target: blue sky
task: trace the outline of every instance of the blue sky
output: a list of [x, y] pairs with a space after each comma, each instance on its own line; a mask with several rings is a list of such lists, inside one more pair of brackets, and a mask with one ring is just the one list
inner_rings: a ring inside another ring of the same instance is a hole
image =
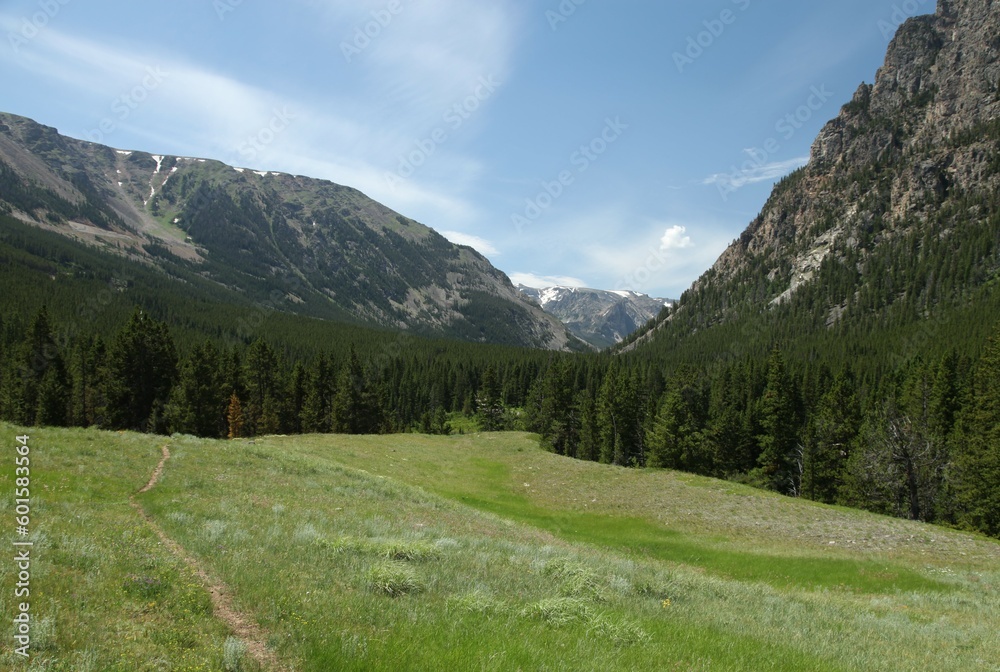
[[775, 180], [804, 163], [818, 131], [880, 66], [893, 28], [908, 15], [934, 12], [934, 0], [842, 0], [836, 3], [748, 0], [517, 0], [283, 0], [176, 0], [152, 3], [121, 0], [0, 0], [0, 68], [4, 83], [0, 109], [36, 119], [69, 135], [126, 149], [218, 159], [238, 166], [310, 175], [349, 185], [457, 241], [474, 246], [516, 281], [635, 290], [672, 299], [680, 295], [759, 212]]

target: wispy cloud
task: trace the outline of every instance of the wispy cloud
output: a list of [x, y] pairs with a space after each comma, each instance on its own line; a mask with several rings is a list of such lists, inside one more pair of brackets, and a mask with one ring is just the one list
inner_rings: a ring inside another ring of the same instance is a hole
[[[484, 9], [454, 0], [440, 0], [418, 8], [405, 7], [376, 43], [355, 62], [336, 65], [348, 74], [356, 67], [358, 74], [347, 86], [295, 94], [256, 86], [173, 53], [147, 51], [130, 43], [104, 43], [49, 27], [18, 55], [0, 51], [1, 67], [18, 67], [64, 91], [86, 121], [78, 128], [59, 128], [63, 133], [116, 146], [142, 138], [149, 140], [143, 147], [120, 147], [215, 158], [243, 167], [306, 174], [359, 188], [373, 198], [437, 228], [473, 225], [481, 215], [469, 196], [484, 168], [477, 158], [463, 150], [481, 125], [488, 123], [488, 101], [437, 151], [418, 175], [389, 186], [384, 175], [397, 169], [398, 159], [440, 121], [448, 108], [468, 96], [481, 76], [505, 77], [509, 70], [517, 15], [505, 1]], [[371, 20], [370, 12], [385, 9], [385, 1], [319, 2], [301, 0], [329, 34], [337, 58], [339, 41], [351, 37], [354, 26]], [[116, 120], [116, 133], [94, 134], [102, 121], [115, 114], [114, 102], [140, 84], [151, 66], [169, 75], [125, 120]], [[273, 139], [264, 129], [279, 110], [287, 110], [295, 119]], [[246, 152], [247, 142], [263, 132], [269, 141], [257, 151]], [[0, 16], [0, 27], [8, 28], [12, 18]], [[366, 101], [386, 101], [375, 111]]]
[[730, 173], [716, 173], [704, 179], [702, 184], [723, 187], [733, 190], [738, 189], [744, 186], [761, 182], [778, 179], [807, 164], [809, 160], [809, 156], [802, 156], [782, 161], [759, 164], [749, 160], [742, 168]]
[[453, 243], [466, 246], [473, 248], [485, 256], [497, 256], [502, 253], [495, 247], [493, 243], [480, 237], [460, 232], [452, 231], [439, 231], [440, 234]]
[[559, 286], [564, 287], [584, 288], [588, 286], [585, 280], [568, 276], [552, 276], [540, 275], [533, 273], [527, 273], [519, 272], [510, 274], [511, 281], [516, 285], [523, 285], [529, 287], [540, 289]]

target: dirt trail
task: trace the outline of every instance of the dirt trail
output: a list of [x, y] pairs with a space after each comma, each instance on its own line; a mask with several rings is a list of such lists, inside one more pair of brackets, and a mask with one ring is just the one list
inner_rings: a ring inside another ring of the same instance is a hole
[[[148, 515], [132, 495], [129, 502], [156, 533], [165, 547], [173, 554], [184, 562], [197, 576], [203, 585], [208, 589], [213, 606], [214, 615], [226, 623], [237, 637], [246, 644], [248, 652], [266, 670], [277, 672], [285, 672], [290, 669], [282, 664], [275, 655], [266, 645], [267, 636], [265, 631], [249, 617], [243, 614], [233, 606], [230, 589], [222, 582], [213, 578], [177, 543], [168, 537], [155, 521]], [[134, 494], [141, 494], [150, 491], [157, 483], [170, 456], [169, 447], [165, 444], [162, 448], [162, 458], [145, 486]]]

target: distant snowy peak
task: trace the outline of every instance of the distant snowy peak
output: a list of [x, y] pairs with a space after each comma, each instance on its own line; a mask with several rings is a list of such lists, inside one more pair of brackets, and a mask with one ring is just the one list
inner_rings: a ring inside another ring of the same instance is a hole
[[561, 320], [576, 336], [598, 348], [605, 348], [620, 342], [657, 315], [666, 307], [673, 306], [674, 300], [655, 298], [630, 290], [602, 290], [560, 286], [544, 288], [535, 288], [519, 285], [518, 289], [538, 303], [544, 310]]

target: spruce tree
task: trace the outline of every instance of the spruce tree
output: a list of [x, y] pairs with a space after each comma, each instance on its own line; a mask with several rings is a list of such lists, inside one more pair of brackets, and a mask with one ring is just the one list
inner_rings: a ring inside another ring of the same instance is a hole
[[308, 378], [304, 398], [302, 404], [302, 430], [307, 433], [328, 433], [332, 431], [333, 421], [334, 378], [332, 366], [329, 359], [325, 353], [319, 356]]
[[1000, 333], [990, 343], [976, 370], [973, 394], [970, 405], [960, 419], [959, 438], [955, 443], [953, 486], [955, 490], [958, 521], [964, 527], [980, 531], [995, 537], [1000, 537]]
[[502, 398], [502, 390], [500, 380], [494, 365], [490, 363], [484, 371], [477, 399], [477, 410], [483, 431], [492, 432], [504, 429], [504, 418], [505, 410]]
[[205, 342], [194, 349], [182, 367], [178, 382], [172, 391], [166, 414], [170, 431], [192, 434], [200, 437], [215, 438], [222, 436], [225, 428], [225, 411], [227, 402], [220, 379], [220, 367], [219, 354], [212, 342]]
[[760, 452], [758, 460], [761, 475], [768, 488], [790, 494], [798, 490], [796, 463], [798, 446], [797, 421], [795, 410], [795, 396], [792, 384], [785, 367], [784, 359], [780, 351], [776, 349], [772, 351], [768, 366], [767, 384], [759, 405], [759, 409], [762, 432], [758, 437]]
[[177, 357], [172, 339], [165, 324], [157, 322], [141, 310], [136, 309], [127, 324], [121, 329], [109, 350], [106, 381], [107, 421], [111, 428], [141, 431], [165, 431], [159, 420], [177, 374]]
[[861, 415], [855, 392], [856, 382], [850, 370], [845, 370], [835, 380], [832, 386], [820, 399], [812, 415], [809, 436], [806, 442], [802, 474], [801, 495], [812, 500], [834, 504], [843, 476], [843, 471], [852, 445], [856, 439], [861, 423]]

